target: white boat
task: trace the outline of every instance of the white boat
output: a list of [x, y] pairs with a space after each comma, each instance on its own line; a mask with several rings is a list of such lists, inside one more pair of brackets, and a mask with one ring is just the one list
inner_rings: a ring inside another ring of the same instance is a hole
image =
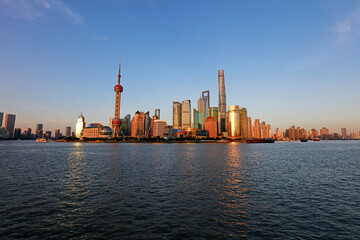
[[37, 137], [36, 142], [48, 142], [50, 141], [45, 138], [38, 138]]

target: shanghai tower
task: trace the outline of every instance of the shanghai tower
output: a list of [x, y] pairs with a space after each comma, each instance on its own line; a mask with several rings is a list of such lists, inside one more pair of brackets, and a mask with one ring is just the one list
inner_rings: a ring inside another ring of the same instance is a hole
[[226, 132], [226, 98], [225, 87], [224, 74], [224, 70], [218, 70], [218, 79], [219, 97], [218, 116], [218, 129], [220, 135], [222, 132]]

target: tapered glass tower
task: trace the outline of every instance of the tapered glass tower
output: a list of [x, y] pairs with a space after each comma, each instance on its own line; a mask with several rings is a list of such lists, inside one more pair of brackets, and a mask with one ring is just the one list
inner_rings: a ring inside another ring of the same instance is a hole
[[225, 89], [224, 74], [224, 70], [218, 70], [218, 78], [219, 98], [218, 117], [218, 129], [220, 135], [222, 132], [226, 132], [226, 96]]

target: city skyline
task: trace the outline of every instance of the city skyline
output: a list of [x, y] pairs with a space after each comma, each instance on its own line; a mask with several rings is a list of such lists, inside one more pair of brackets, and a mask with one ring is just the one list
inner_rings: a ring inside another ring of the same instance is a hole
[[[340, 132], [341, 127], [350, 132], [359, 131], [360, 115], [356, 110], [360, 99], [357, 93], [360, 84], [357, 80], [359, 59], [358, 34], [360, 24], [356, 16], [360, 8], [357, 1], [320, 1], [316, 3], [298, 2], [265, 2], [260, 6], [249, 1], [222, 3], [194, 3], [192, 9], [187, 9], [186, 4], [155, 2], [150, 3], [128, 2], [103, 4], [99, 2], [90, 2], [85, 9], [82, 2], [51, 1], [48, 9], [33, 0], [24, 5], [15, 0], [11, 6], [7, 1], [0, 1], [1, 11], [0, 23], [2, 38], [0, 48], [0, 92], [1, 112], [16, 114], [16, 128], [34, 128], [37, 123], [44, 123], [44, 130], [64, 129], [70, 125], [74, 130], [77, 117], [82, 111], [88, 122], [101, 122], [106, 125], [113, 112], [113, 97], [108, 93], [116, 80], [117, 60], [120, 54], [125, 61], [123, 69], [125, 92], [122, 96], [121, 118], [128, 114], [133, 115], [138, 110], [153, 113], [154, 109], [161, 109], [163, 120], [172, 123], [172, 102], [177, 99], [189, 99], [195, 107], [199, 92], [210, 90], [211, 106], [218, 106], [217, 94], [218, 89], [216, 71], [223, 68], [226, 73], [226, 95], [227, 105], [238, 105], [248, 109], [248, 114], [254, 120], [259, 118], [271, 123], [273, 132], [276, 128], [285, 129], [293, 125], [308, 129], [320, 129], [325, 126], [332, 132]], [[105, 20], [100, 16], [89, 17], [100, 5], [115, 17]], [[288, 23], [279, 22], [278, 14], [284, 19], [282, 7], [289, 12]], [[256, 19], [249, 17], [257, 11], [261, 12]], [[120, 31], [112, 31], [118, 23]], [[198, 9], [205, 9], [204, 13], [198, 13]], [[219, 14], [215, 19], [211, 18], [215, 13]], [[63, 3], [62, 7], [53, 3]], [[140, 30], [134, 33], [134, 27]], [[70, 9], [71, 14], [64, 9]]]

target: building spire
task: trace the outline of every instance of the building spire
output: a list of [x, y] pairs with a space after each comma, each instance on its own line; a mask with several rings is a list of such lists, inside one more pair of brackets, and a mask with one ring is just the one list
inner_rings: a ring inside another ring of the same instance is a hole
[[120, 57], [119, 67], [118, 80], [118, 84], [120, 84], [120, 80], [121, 76], [120, 72], [121, 70], [121, 55]]

